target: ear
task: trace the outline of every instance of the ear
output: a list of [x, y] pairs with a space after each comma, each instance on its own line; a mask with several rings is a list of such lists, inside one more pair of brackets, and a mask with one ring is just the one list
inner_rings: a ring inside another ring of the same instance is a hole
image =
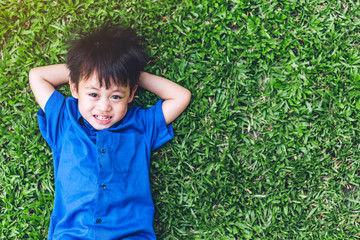
[[73, 97], [76, 98], [78, 98], [78, 92], [76, 87], [74, 83], [70, 80], [69, 81], [70, 89]]
[[138, 87], [138, 85], [135, 85], [131, 93], [130, 94], [128, 101], [128, 103], [132, 102], [136, 91]]

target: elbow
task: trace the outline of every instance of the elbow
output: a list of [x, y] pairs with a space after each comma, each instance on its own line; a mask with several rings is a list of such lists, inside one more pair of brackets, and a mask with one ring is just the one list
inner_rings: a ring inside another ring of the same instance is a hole
[[33, 81], [34, 77], [36, 73], [36, 72], [35, 68], [31, 69], [29, 72], [29, 77], [28, 75], [30, 86]]
[[188, 105], [190, 103], [191, 97], [191, 93], [188, 89], [184, 88], [182, 88], [181, 91], [179, 91], [176, 97], [177, 100], [176, 100], [180, 105], [178, 106], [182, 106], [185, 109]]
[[39, 69], [40, 68], [34, 68], [29, 71], [29, 82], [31, 89], [33, 89], [35, 85], [36, 87], [42, 78], [41, 77], [41, 75]]
[[29, 82], [31, 83], [36, 78], [37, 72], [37, 68], [34, 68], [30, 70], [29, 73]]
[[190, 103], [191, 97], [191, 92], [187, 89], [186, 89], [185, 93], [184, 96], [185, 94], [186, 106]]
[[184, 88], [182, 88], [182, 90], [178, 92], [178, 93], [175, 99], [173, 100], [176, 102], [175, 106], [182, 110], [181, 111], [181, 112], [184, 111], [189, 104], [191, 100], [191, 93], [188, 89]]

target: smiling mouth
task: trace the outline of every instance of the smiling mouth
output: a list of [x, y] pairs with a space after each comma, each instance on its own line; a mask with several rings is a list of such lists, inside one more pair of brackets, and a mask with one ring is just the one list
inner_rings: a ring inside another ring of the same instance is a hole
[[106, 121], [111, 119], [113, 117], [109, 116], [107, 117], [96, 115], [94, 115], [95, 118], [102, 121]]

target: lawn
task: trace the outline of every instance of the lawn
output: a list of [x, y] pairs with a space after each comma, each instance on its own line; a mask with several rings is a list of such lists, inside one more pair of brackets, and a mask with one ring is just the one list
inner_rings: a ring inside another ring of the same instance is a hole
[[[163, 0], [125, 1], [109, 0], [1, 0], [0, 6], [0, 239], [46, 239], [54, 195], [52, 157], [50, 149], [39, 133], [36, 116], [38, 106], [28, 84], [28, 71], [34, 67], [65, 62], [66, 44], [80, 30], [87, 30], [108, 22], [119, 23], [132, 28], [147, 40], [148, 64], [146, 71], [165, 77], [189, 89], [192, 93], [192, 100], [188, 108], [174, 123], [175, 138], [152, 154], [151, 179], [156, 212], [154, 225], [158, 239], [360, 239], [360, 131], [358, 125], [360, 118], [360, 1], [286, 0], [243, 0], [189, 0], [179, 1]], [[139, 90], [135, 104], [145, 107], [153, 105], [157, 96]], [[62, 86], [61, 91], [69, 94], [68, 86]]]

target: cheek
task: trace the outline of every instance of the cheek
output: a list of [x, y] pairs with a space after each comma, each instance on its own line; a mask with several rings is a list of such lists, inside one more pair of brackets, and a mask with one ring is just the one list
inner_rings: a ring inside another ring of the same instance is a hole
[[86, 111], [90, 111], [94, 108], [93, 104], [92, 104], [88, 102], [84, 102], [79, 100], [79, 109], [83, 111], [83, 112]]
[[124, 115], [127, 111], [127, 104], [125, 104], [123, 105], [118, 106], [114, 109], [116, 109], [116, 112], [122, 115]]

